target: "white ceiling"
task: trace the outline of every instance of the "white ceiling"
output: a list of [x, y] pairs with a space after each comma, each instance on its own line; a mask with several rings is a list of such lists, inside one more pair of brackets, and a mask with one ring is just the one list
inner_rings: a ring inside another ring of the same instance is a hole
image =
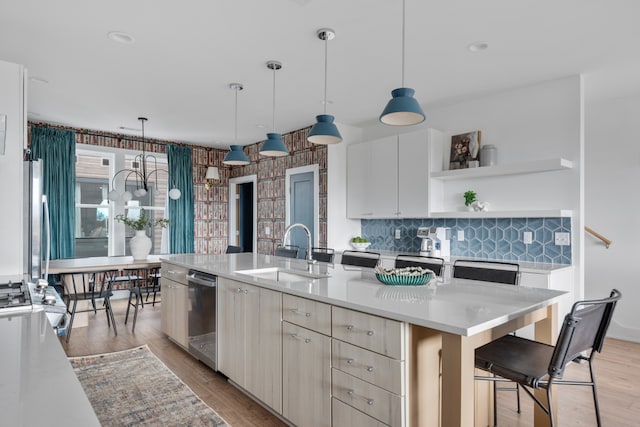
[[[247, 144], [265, 139], [265, 133], [271, 131], [273, 72], [265, 67], [266, 60], [280, 60], [284, 67], [276, 73], [276, 131], [283, 133], [311, 125], [323, 109], [324, 43], [315, 36], [320, 27], [334, 28], [337, 37], [328, 44], [328, 111], [340, 123], [361, 127], [375, 122], [394, 88], [401, 86], [401, 46], [402, 0], [119, 0], [103, 1], [71, 0], [0, 0], [0, 59], [25, 65], [29, 74], [28, 105], [29, 119], [120, 133], [139, 134], [119, 127], [139, 128], [138, 116], [150, 118], [144, 129], [147, 137], [224, 147], [234, 142], [234, 92], [227, 86], [233, 82], [243, 83], [245, 90], [239, 93], [238, 143]], [[616, 96], [640, 90], [640, 24], [640, 0], [407, 0], [405, 85], [416, 89], [416, 96], [428, 115], [430, 108], [486, 93], [579, 73], [586, 74], [588, 96]], [[117, 44], [106, 37], [109, 31], [123, 31], [136, 38], [133, 44]], [[468, 44], [479, 41], [489, 42], [489, 49], [478, 54], [467, 51]]]

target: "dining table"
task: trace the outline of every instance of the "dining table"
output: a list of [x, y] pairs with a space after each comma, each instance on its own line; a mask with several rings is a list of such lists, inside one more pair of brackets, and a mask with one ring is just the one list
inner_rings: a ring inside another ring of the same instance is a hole
[[160, 259], [160, 255], [150, 255], [145, 259], [139, 260], [134, 259], [133, 256], [111, 256], [55, 259], [49, 262], [48, 274], [74, 274], [102, 269], [104, 270], [111, 269], [123, 270], [128, 269], [160, 267], [161, 263]]
[[[126, 269], [135, 269], [160, 268], [161, 264], [160, 255], [150, 255], [143, 259], [134, 259], [133, 256], [114, 256], [70, 258], [51, 260], [48, 267], [48, 275], [62, 275], [61, 283], [66, 293], [73, 289], [66, 286], [70, 281], [70, 277], [74, 275], [100, 270], [117, 270], [121, 272]], [[73, 328], [88, 326], [88, 317], [87, 313], [78, 313], [75, 317]]]

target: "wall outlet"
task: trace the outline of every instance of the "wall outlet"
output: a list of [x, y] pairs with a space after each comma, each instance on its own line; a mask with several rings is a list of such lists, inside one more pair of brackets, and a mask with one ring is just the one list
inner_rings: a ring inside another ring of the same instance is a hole
[[464, 230], [458, 230], [457, 233], [457, 240], [460, 241], [465, 241]]
[[527, 231], [523, 233], [523, 240], [524, 244], [531, 244], [533, 239], [533, 233], [529, 231]]
[[265, 231], [265, 235], [268, 235], [266, 236], [270, 235], [270, 227], [268, 226], [266, 226], [264, 230]]
[[401, 230], [400, 228], [396, 228], [395, 231], [395, 239], [401, 239]]
[[569, 246], [570, 244], [570, 233], [566, 232], [557, 232], [554, 234], [555, 238], [555, 245], [564, 246]]

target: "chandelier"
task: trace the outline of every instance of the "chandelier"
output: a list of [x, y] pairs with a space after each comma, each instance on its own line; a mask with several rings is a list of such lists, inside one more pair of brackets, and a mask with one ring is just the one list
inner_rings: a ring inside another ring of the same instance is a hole
[[[167, 169], [159, 169], [156, 157], [152, 155], [146, 154], [145, 148], [144, 125], [148, 119], [144, 117], [138, 117], [142, 125], [142, 153], [135, 156], [131, 169], [123, 169], [115, 173], [112, 180], [111, 190], [108, 196], [109, 200], [114, 201], [121, 200], [125, 202], [132, 200], [133, 196], [142, 197], [148, 193], [152, 177], [155, 179], [156, 189], [157, 187], [157, 175], [160, 170], [168, 174]], [[124, 191], [118, 191], [115, 186], [115, 178], [121, 174], [125, 175]], [[180, 198], [181, 194], [180, 190], [174, 187], [168, 193], [169, 198], [176, 200]], [[127, 185], [130, 179], [135, 181], [136, 188], [132, 193], [127, 190]]]

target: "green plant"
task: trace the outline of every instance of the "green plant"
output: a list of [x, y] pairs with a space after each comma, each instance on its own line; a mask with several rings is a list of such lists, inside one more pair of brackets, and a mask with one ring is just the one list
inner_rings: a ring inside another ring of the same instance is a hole
[[368, 239], [367, 239], [363, 237], [357, 236], [353, 238], [350, 240], [354, 243], [367, 243], [369, 242]]
[[476, 197], [477, 196], [476, 192], [472, 190], [469, 190], [464, 193], [465, 202], [465, 206], [469, 206], [474, 202], [477, 200]]
[[160, 218], [155, 220], [151, 217], [147, 215], [144, 209], [140, 209], [140, 215], [136, 220], [129, 218], [122, 214], [116, 215], [115, 220], [123, 223], [132, 228], [136, 230], [142, 230], [156, 226], [159, 226], [163, 228], [167, 227], [169, 224], [169, 220], [165, 218]]

